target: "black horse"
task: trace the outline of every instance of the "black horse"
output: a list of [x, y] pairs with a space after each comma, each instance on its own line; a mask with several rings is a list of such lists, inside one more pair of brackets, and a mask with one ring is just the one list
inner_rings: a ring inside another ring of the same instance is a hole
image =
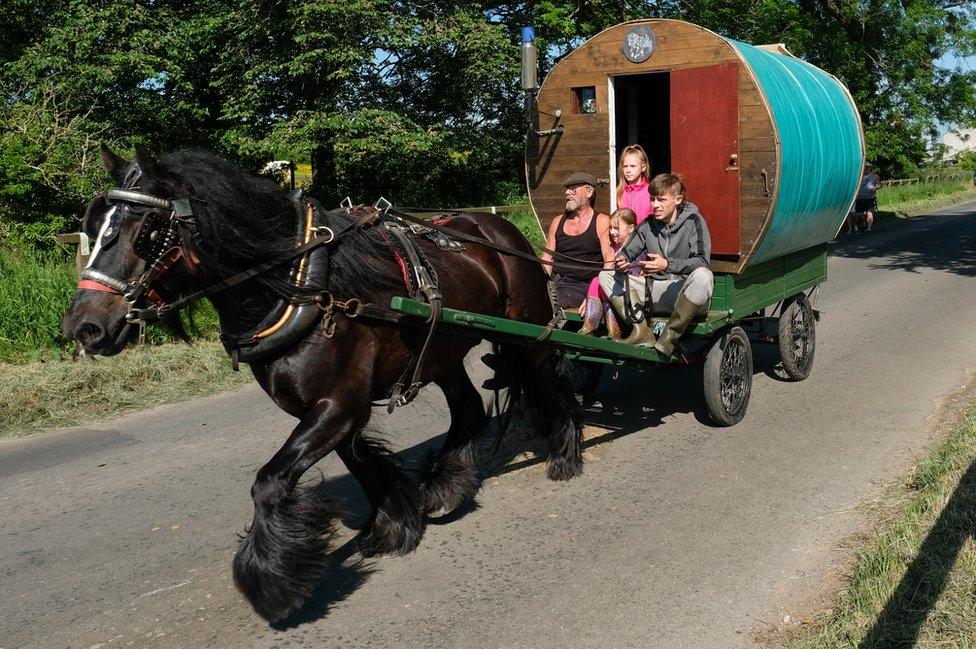
[[[85, 354], [118, 354], [137, 332], [137, 322], [156, 304], [180, 303], [184, 297], [255, 268], [262, 272], [207, 296], [217, 310], [226, 346], [248, 364], [258, 382], [279, 407], [300, 420], [285, 443], [258, 472], [251, 490], [255, 513], [234, 559], [234, 581], [259, 614], [271, 621], [280, 620], [299, 608], [323, 575], [338, 509], [316, 485], [298, 484], [302, 474], [334, 450], [363, 488], [374, 511], [358, 539], [361, 554], [408, 553], [418, 545], [428, 517], [453, 511], [477, 494], [476, 439], [489, 421], [485, 408], [462, 363], [476, 340], [440, 328], [432, 343], [434, 350], [420, 368], [419, 382], [437, 384], [446, 397], [452, 420], [443, 445], [418, 481], [404, 471], [388, 448], [362, 434], [375, 401], [387, 402], [392, 388], [411, 374], [427, 330], [398, 321], [388, 309], [359, 313], [349, 305], [389, 305], [393, 296], [407, 294], [410, 280], [396, 239], [350, 210], [327, 212], [328, 227], [339, 236], [296, 261], [295, 250], [310, 237], [326, 232], [319, 213], [267, 180], [245, 174], [217, 156], [198, 151], [182, 151], [156, 159], [140, 147], [129, 162], [102, 146], [102, 163], [120, 188], [92, 202], [84, 224], [96, 241], [91, 260], [63, 322], [63, 331]], [[459, 252], [413, 236], [422, 256], [438, 278], [444, 306], [539, 324], [546, 324], [553, 316], [544, 272], [532, 261], [468, 242]], [[576, 405], [560, 355], [548, 346], [501, 343], [496, 376], [522, 398], [549, 450], [548, 476], [557, 481], [571, 478], [581, 473], [581, 432]], [[531, 246], [512, 224], [494, 216], [457, 214], [443, 222], [453, 231], [486, 239], [496, 245], [531, 253]]]

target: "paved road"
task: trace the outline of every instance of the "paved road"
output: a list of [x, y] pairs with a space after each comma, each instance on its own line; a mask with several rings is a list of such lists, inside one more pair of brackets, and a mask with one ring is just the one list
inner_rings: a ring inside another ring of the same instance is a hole
[[[976, 364], [976, 300], [972, 300], [976, 259], [976, 204], [889, 226], [888, 231], [831, 244], [830, 280], [821, 290], [817, 361], [812, 377], [803, 383], [784, 383], [767, 374], [773, 361], [768, 349], [759, 355], [752, 400], [745, 422], [727, 430], [704, 425], [693, 371], [626, 373], [601, 387], [602, 407], [589, 412], [591, 445], [584, 477], [563, 485], [547, 482], [541, 465], [517, 459], [513, 467], [494, 462], [476, 505], [448, 524], [430, 526], [419, 549], [410, 556], [361, 562], [347, 541], [311, 604], [282, 628], [270, 628], [255, 616], [230, 584], [230, 564], [237, 536], [250, 516], [249, 486], [255, 471], [274, 451], [292, 424], [257, 388], [136, 414], [88, 429], [66, 429], [0, 445], [0, 647], [289, 647], [729, 647], [750, 645], [756, 632], [795, 616], [826, 591], [841, 559], [838, 542], [858, 528], [857, 504], [906, 467], [925, 447], [942, 398], [965, 385]], [[445, 429], [443, 400], [434, 389], [391, 419], [380, 417], [373, 424], [416, 462], [429, 439]], [[332, 457], [321, 465], [331, 490], [347, 501], [350, 526], [361, 523], [367, 510], [361, 492]]]

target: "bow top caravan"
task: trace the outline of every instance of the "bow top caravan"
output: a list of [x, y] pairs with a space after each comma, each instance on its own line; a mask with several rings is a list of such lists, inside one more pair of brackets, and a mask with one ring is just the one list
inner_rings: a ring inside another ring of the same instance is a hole
[[864, 157], [864, 139], [856, 107], [846, 87], [837, 78], [791, 55], [782, 45], [755, 46], [725, 38], [696, 25], [674, 20], [640, 20], [619, 24], [600, 33], [556, 63], [539, 90], [526, 150], [526, 176], [532, 206], [544, 229], [564, 207], [562, 180], [572, 171], [588, 172], [598, 179], [596, 205], [602, 212], [614, 209], [618, 150], [639, 143], [648, 153], [652, 175], [667, 172], [683, 173], [690, 189], [689, 199], [701, 209], [712, 236], [712, 270], [739, 274], [748, 266], [830, 241], [843, 222], [855, 197]]

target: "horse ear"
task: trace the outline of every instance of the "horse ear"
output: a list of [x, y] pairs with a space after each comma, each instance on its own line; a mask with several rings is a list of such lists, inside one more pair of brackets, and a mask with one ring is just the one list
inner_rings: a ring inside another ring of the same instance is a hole
[[144, 174], [151, 176], [158, 176], [158, 163], [149, 151], [142, 145], [137, 143], [135, 146], [136, 155], [135, 160]]
[[122, 185], [125, 177], [126, 171], [130, 163], [113, 152], [105, 143], [101, 143], [100, 148], [100, 155], [103, 166], [112, 178], [118, 185]]

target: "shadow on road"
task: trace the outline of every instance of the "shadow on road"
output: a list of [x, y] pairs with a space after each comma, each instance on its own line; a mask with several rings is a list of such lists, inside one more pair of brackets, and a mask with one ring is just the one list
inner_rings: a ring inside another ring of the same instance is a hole
[[947, 585], [950, 573], [963, 546], [970, 537], [976, 539], [976, 461], [963, 476], [900, 582], [870, 630], [859, 645], [859, 649], [878, 649], [892, 647], [914, 647], [921, 629]]
[[844, 235], [830, 245], [830, 256], [875, 260], [867, 267], [876, 270], [900, 270], [917, 273], [921, 269], [941, 270], [969, 277], [976, 276], [976, 232], [971, 219], [961, 218], [973, 214], [971, 203], [968, 210], [954, 210], [935, 215], [913, 217], [909, 220], [888, 219], [885, 232], [875, 232], [870, 235]]
[[324, 617], [334, 605], [344, 600], [365, 583], [370, 575], [375, 571], [374, 562], [355, 555], [357, 550], [354, 538], [350, 539], [330, 555], [332, 566], [319, 583], [309, 598], [300, 609], [285, 619], [270, 625], [273, 629], [280, 631], [291, 629]]
[[[666, 366], [628, 365], [618, 368], [606, 367], [592, 403], [583, 408], [584, 423], [606, 429], [605, 433], [586, 439], [583, 447], [589, 447], [658, 426], [677, 413], [691, 413], [703, 424], [712, 425], [705, 414], [700, 364]], [[366, 582], [374, 569], [374, 562], [354, 558], [356, 551], [354, 538], [334, 552], [332, 565], [307, 603], [289, 618], [272, 626], [277, 629], [287, 629], [321, 618], [337, 603], [345, 599]], [[548, 454], [544, 441], [531, 436], [519, 425], [497, 445], [495, 432], [496, 419], [479, 441], [479, 469], [483, 480], [544, 463]], [[349, 528], [360, 529], [367, 524], [371, 515], [371, 508], [357, 481], [349, 473], [321, 482], [320, 488], [331, 497], [339, 501], [347, 512], [342, 522]], [[416, 473], [443, 444], [445, 435], [441, 434], [396, 453], [403, 465]], [[774, 374], [779, 360], [778, 347], [767, 345], [753, 345], [755, 374]], [[432, 525], [450, 524], [477, 510], [477, 501], [472, 501], [445, 517], [427, 521]]]

